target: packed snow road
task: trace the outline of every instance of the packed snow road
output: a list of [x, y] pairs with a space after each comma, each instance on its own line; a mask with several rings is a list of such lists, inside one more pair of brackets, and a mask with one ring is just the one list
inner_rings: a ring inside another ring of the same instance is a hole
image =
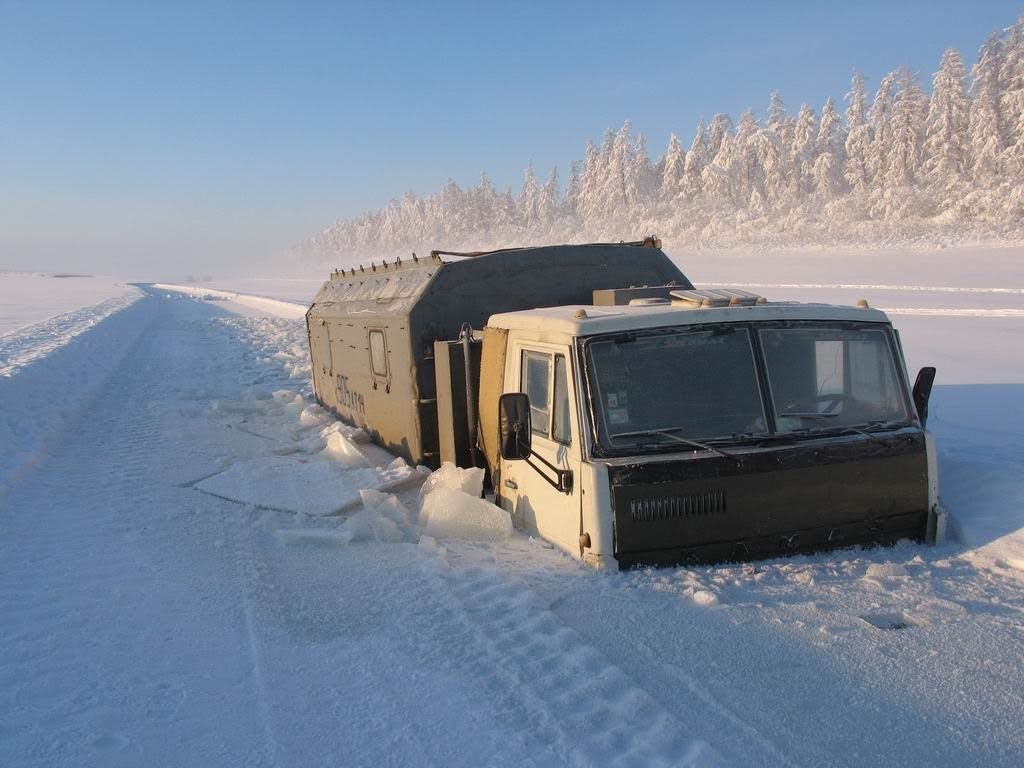
[[[1024, 754], [1024, 590], [1012, 565], [981, 566], [962, 545], [853, 552], [741, 566], [596, 574], [522, 534], [498, 543], [453, 539], [436, 543], [415, 533], [387, 542], [344, 538], [352, 513], [320, 517], [234, 501], [203, 491], [212, 476], [291, 460], [297, 468], [321, 462], [323, 415], [308, 402], [308, 364], [302, 320], [275, 318], [230, 301], [197, 301], [152, 290], [113, 316], [0, 382], [0, 414], [18, 429], [3, 433], [5, 441], [32, 437], [36, 450], [1, 480], [0, 529], [0, 766], [258, 765], [1019, 765]], [[32, 413], [42, 405], [24, 393], [54, 379], [70, 401], [59, 424]], [[72, 391], [77, 348], [81, 356], [107, 354], [109, 367], [82, 398]], [[384, 483], [407, 471], [354, 467], [342, 460], [333, 483]], [[94, 342], [102, 333], [121, 338], [125, 349]], [[412, 508], [416, 490], [398, 494]]]

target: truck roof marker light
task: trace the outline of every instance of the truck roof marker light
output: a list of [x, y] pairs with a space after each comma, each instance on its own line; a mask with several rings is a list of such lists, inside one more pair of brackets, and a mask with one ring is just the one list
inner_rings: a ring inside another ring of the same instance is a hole
[[588, 316], [586, 310], [582, 308], [579, 308], [574, 312], [573, 317], [575, 319], [586, 319]]
[[867, 299], [861, 298], [856, 303], [856, 307], [864, 309], [870, 308]]

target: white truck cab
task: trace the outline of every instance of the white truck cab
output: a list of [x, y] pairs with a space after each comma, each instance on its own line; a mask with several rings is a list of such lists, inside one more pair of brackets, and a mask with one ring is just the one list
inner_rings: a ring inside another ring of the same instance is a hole
[[[528, 401], [528, 449], [501, 451], [494, 494], [517, 524], [594, 565], [718, 561], [906, 538], [926, 538], [936, 525], [937, 495], [933, 450], [915, 406], [898, 339], [884, 313], [870, 308], [764, 302], [720, 307], [692, 301], [622, 306], [571, 305], [492, 315], [487, 327], [507, 332], [503, 377], [506, 409], [517, 399], [520, 415]], [[516, 419], [503, 415], [503, 428]]]

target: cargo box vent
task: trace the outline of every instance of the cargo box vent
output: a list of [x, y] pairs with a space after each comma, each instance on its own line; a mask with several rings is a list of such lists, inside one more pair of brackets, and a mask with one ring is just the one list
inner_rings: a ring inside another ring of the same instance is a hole
[[724, 491], [710, 491], [699, 494], [637, 498], [630, 500], [630, 516], [634, 522], [644, 522], [722, 514], [726, 513], [726, 500]]

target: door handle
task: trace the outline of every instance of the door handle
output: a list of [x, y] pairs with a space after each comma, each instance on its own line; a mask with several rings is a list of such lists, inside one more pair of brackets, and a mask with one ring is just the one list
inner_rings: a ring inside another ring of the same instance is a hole
[[505, 487], [513, 490], [517, 490], [518, 486], [516, 482], [512, 479], [506, 479], [503, 483]]

